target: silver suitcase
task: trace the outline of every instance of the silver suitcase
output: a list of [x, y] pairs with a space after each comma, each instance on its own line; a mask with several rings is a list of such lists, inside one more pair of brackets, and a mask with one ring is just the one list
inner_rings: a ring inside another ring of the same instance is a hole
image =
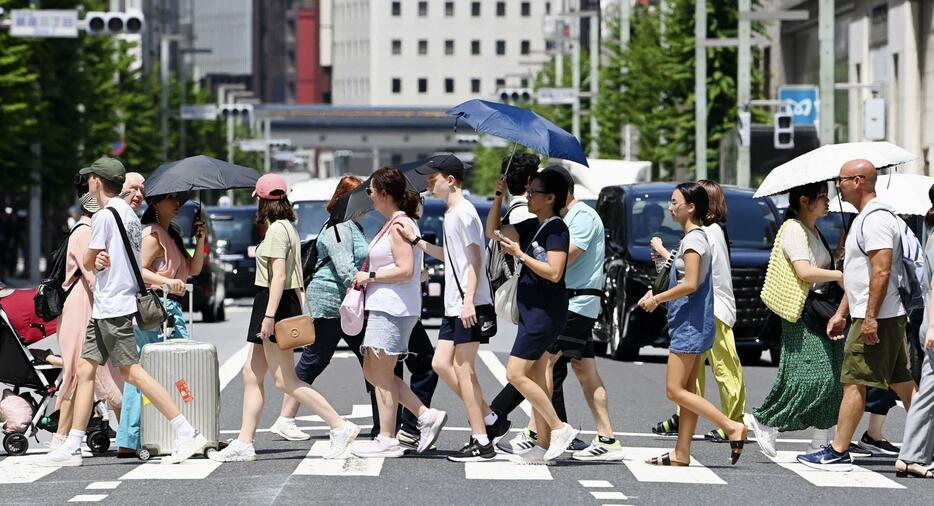
[[[219, 426], [220, 404], [220, 391], [217, 352], [213, 344], [184, 339], [168, 339], [163, 342], [146, 344], [142, 349], [140, 363], [149, 374], [164, 387], [189, 422], [209, 440], [208, 449], [218, 449], [220, 438]], [[141, 409], [140, 433], [141, 447], [139, 454], [140, 459], [147, 460], [153, 456], [171, 454], [174, 448], [175, 434], [167, 419], [144, 397]], [[189, 285], [189, 309], [193, 307], [191, 299], [191, 286]], [[189, 331], [192, 326], [191, 314], [189, 311], [188, 323]], [[168, 336], [168, 330], [164, 329], [163, 336]]]

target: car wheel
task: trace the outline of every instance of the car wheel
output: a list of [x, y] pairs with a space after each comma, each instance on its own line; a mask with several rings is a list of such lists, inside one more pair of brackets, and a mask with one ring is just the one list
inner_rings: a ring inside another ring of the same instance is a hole
[[226, 320], [226, 316], [225, 305], [223, 301], [221, 301], [218, 308], [216, 310], [215, 315], [216, 317], [214, 321], [221, 322]]
[[216, 321], [216, 312], [212, 306], [209, 305], [202, 310], [202, 318], [205, 323], [212, 323]]
[[781, 354], [780, 348], [770, 348], [769, 351], [770, 357], [770, 361], [772, 365], [777, 367], [779, 365]]
[[758, 364], [761, 358], [762, 350], [757, 348], [753, 349], [748, 349], [738, 350], [738, 353], [741, 363], [745, 365], [753, 365]]
[[623, 335], [624, 321], [623, 308], [616, 304], [612, 313], [612, 332], [610, 336], [610, 340], [613, 345], [611, 352], [611, 358], [623, 361], [632, 361], [638, 359], [640, 346], [632, 346], [624, 344], [626, 336]]

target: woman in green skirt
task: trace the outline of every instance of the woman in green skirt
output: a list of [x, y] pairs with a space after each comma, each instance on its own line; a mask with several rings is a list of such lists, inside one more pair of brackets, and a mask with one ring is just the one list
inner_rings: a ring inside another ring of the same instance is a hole
[[[769, 457], [777, 456], [775, 445], [778, 433], [814, 428], [812, 446], [822, 447], [830, 438], [829, 429], [836, 425], [839, 406], [842, 399], [842, 387], [839, 381], [844, 342], [829, 339], [824, 330], [826, 323], [808, 326], [802, 318], [793, 323], [782, 319], [781, 355], [777, 377], [763, 404], [747, 416], [747, 422], [755, 433], [759, 447]], [[832, 254], [816, 227], [816, 221], [829, 213], [828, 187], [826, 183], [820, 182], [794, 188], [790, 191], [789, 204], [781, 237], [781, 247], [786, 257], [793, 264], [795, 275], [802, 281], [811, 284], [810, 291], [825, 295], [835, 282], [842, 287], [843, 271], [833, 270]]]

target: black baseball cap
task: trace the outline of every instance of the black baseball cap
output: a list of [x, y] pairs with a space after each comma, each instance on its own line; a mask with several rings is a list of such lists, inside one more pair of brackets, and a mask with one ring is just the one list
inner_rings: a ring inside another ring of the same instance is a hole
[[446, 176], [451, 176], [459, 181], [463, 181], [465, 176], [465, 168], [462, 161], [452, 154], [437, 155], [430, 158], [426, 165], [428, 167]]

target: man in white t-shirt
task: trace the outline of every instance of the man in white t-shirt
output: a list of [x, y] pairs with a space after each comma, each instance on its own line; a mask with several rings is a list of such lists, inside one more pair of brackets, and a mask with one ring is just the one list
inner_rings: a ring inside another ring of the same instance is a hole
[[907, 317], [901, 302], [895, 277], [892, 273], [894, 264], [901, 261], [901, 243], [899, 219], [875, 198], [876, 168], [868, 160], [853, 160], [844, 164], [837, 179], [837, 186], [844, 200], [855, 206], [860, 211], [851, 225], [845, 245], [844, 280], [846, 294], [837, 312], [828, 322], [827, 333], [831, 339], [842, 339], [847, 313], [853, 319], [846, 340], [841, 377], [844, 389], [844, 396], [839, 410], [837, 430], [833, 442], [819, 451], [798, 457], [798, 461], [812, 468], [835, 471], [852, 470], [852, 457], [847, 450], [864, 411], [867, 387], [890, 388], [898, 394], [907, 411], [916, 387], [908, 368], [905, 348]]
[[[525, 190], [531, 176], [538, 172], [540, 160], [539, 156], [529, 153], [521, 153], [503, 158], [501, 165], [501, 170], [506, 180], [507, 189], [512, 196], [509, 200], [509, 204], [506, 208], [502, 223], [509, 224], [517, 224], [536, 216], [528, 211], [528, 202], [525, 196]], [[492, 282], [495, 290], [511, 273], [515, 272], [516, 263], [514, 258], [503, 253], [498, 241], [490, 240], [487, 247], [488, 253], [487, 273]]]
[[[174, 453], [162, 460], [163, 465], [182, 462], [203, 449], [207, 443], [207, 439], [189, 424], [164, 388], [139, 365], [132, 320], [137, 313], [136, 296], [139, 292], [139, 285], [133, 264], [140, 265], [141, 223], [126, 200], [117, 197], [125, 180], [125, 170], [120, 161], [104, 156], [78, 173], [88, 176], [89, 191], [103, 207], [92, 219], [89, 249], [84, 258], [85, 269], [97, 271], [93, 293], [93, 310], [77, 371], [77, 382], [74, 398], [74, 424], [67, 438], [59, 447], [52, 449], [39, 464], [50, 466], [78, 466], [82, 465], [81, 446], [92, 410], [94, 383], [97, 368], [109, 359], [120, 371], [125, 380], [139, 389], [169, 421], [177, 436]], [[157, 284], [162, 280], [148, 271], [142, 271], [143, 281], [148, 284]], [[114, 210], [118, 214], [132, 251], [127, 252]], [[171, 287], [179, 291], [184, 289], [183, 281], [175, 280], [180, 286]]]
[[418, 237], [406, 237], [417, 247], [445, 263], [444, 315], [432, 364], [434, 369], [463, 401], [472, 433], [469, 443], [458, 452], [448, 457], [452, 461], [463, 462], [489, 460], [496, 456], [492, 440], [503, 435], [510, 429], [508, 419], [496, 417], [484, 399], [475, 368], [475, 363], [480, 345], [488, 343], [490, 336], [486, 334], [495, 323], [490, 282], [484, 270], [484, 229], [475, 207], [463, 195], [464, 167], [460, 160], [451, 155], [432, 166], [438, 171], [428, 176], [428, 191], [435, 197], [445, 201], [446, 207], [443, 224], [443, 246], [430, 244]]

